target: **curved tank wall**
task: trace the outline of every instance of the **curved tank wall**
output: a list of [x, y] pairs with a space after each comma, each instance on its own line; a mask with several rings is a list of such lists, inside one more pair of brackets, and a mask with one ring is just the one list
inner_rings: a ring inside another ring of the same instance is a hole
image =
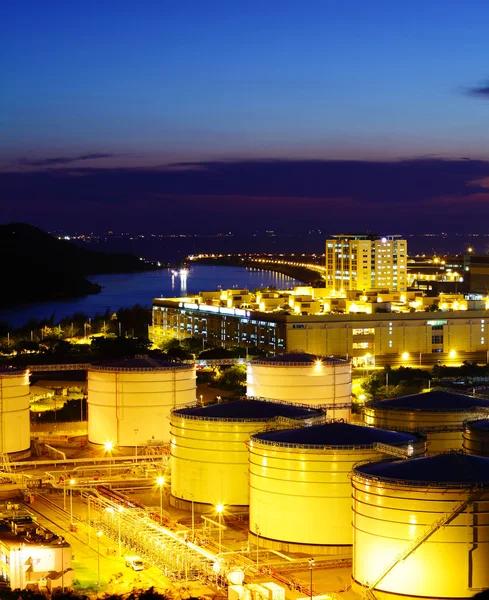
[[293, 353], [275, 356], [271, 358], [255, 359], [247, 367], [247, 396], [260, 397], [289, 402], [305, 403], [311, 405], [332, 405], [327, 411], [328, 418], [350, 420], [351, 412], [351, 383], [352, 377], [350, 361], [301, 353]]
[[489, 587], [489, 465], [489, 459], [457, 453], [446, 454], [404, 461], [377, 463], [357, 467], [352, 475], [354, 544], [353, 549], [353, 590], [361, 594], [370, 586], [378, 598], [471, 598], [475, 591]]
[[196, 398], [196, 375], [194, 366], [142, 358], [118, 361], [90, 367], [88, 371], [88, 441], [93, 444], [104, 444], [109, 441], [120, 447], [140, 447], [152, 443], [168, 443], [170, 439], [169, 419], [171, 410], [178, 406], [194, 402]]
[[248, 505], [249, 498], [248, 481], [248, 453], [247, 442], [251, 434], [271, 428], [300, 427], [325, 420], [323, 410], [294, 406], [284, 403], [249, 400], [239, 400], [204, 407], [180, 409], [171, 412], [171, 465], [172, 471], [171, 484], [172, 502], [177, 505], [184, 505], [188, 502], [216, 505], [220, 503], [227, 505]]
[[463, 447], [467, 454], [470, 454], [489, 457], [489, 419], [483, 419], [465, 423], [463, 435]]
[[482, 417], [489, 414], [489, 400], [482, 399], [460, 394], [441, 391], [433, 391], [425, 393], [417, 394], [391, 399], [371, 402], [363, 408], [363, 419], [365, 425], [399, 431], [419, 432], [427, 436], [428, 442], [428, 454], [432, 455], [444, 452], [451, 449], [463, 449], [463, 440], [464, 422], [470, 418]]
[[30, 455], [30, 406], [29, 371], [6, 367], [0, 367], [0, 452], [9, 454], [13, 458], [21, 458]]
[[418, 455], [425, 452], [425, 443], [412, 434], [400, 433], [343, 423], [329, 423], [322, 425], [291, 431], [264, 432], [251, 436], [249, 447], [250, 477], [250, 531], [262, 545], [285, 551], [310, 552], [313, 545], [315, 552], [351, 554], [352, 535], [351, 490], [350, 474], [353, 466], [359, 462], [385, 459], [386, 455], [376, 444], [390, 445], [390, 451], [408, 455]]

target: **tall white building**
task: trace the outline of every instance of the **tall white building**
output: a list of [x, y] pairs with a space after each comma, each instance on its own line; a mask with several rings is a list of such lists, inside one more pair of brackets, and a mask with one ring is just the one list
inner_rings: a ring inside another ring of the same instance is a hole
[[350, 290], [360, 290], [364, 291], [386, 289], [402, 292], [407, 290], [407, 241], [399, 239], [397, 235], [381, 236], [373, 234], [339, 234], [326, 241], [326, 287], [338, 292]]

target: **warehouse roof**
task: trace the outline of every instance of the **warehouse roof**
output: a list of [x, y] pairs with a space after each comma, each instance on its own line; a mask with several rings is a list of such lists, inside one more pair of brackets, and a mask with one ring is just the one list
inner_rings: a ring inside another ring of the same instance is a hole
[[255, 358], [252, 362], [256, 364], [274, 365], [286, 363], [291, 364], [298, 364], [298, 363], [306, 365], [315, 364], [319, 361], [326, 363], [343, 363], [347, 364], [348, 361], [338, 358], [311, 354], [305, 353], [296, 352], [292, 353], [287, 353], [281, 354], [271, 357]]
[[474, 421], [468, 422], [467, 421], [466, 426], [470, 429], [486, 431], [489, 431], [489, 419], [482, 419]]
[[194, 367], [189, 364], [167, 361], [160, 359], [154, 359], [148, 356], [139, 355], [132, 358], [124, 358], [116, 360], [105, 361], [91, 365], [89, 370], [99, 370], [103, 371], [118, 370], [124, 371], [128, 370], [141, 371], [139, 370], [150, 371], [176, 369], [189, 369]]
[[330, 423], [298, 429], [267, 432], [255, 434], [252, 439], [270, 441], [286, 445], [302, 445], [324, 447], [333, 446], [337, 447], [366, 446], [376, 443], [383, 443], [396, 446], [409, 444], [418, 440], [416, 436], [412, 434], [401, 433], [380, 429], [337, 422], [339, 423]]
[[236, 400], [233, 401], [210, 405], [202, 407], [194, 407], [178, 409], [173, 412], [177, 415], [216, 419], [225, 418], [229, 418], [246, 420], [267, 419], [281, 416], [291, 418], [306, 418], [320, 414], [322, 410], [277, 402], [262, 401], [256, 400]]
[[455, 393], [443, 391], [431, 391], [424, 393], [416, 394], [390, 399], [370, 402], [369, 405], [379, 408], [405, 410], [428, 411], [464, 411], [469, 410], [474, 407], [489, 407], [489, 400], [477, 398], [471, 396]]
[[469, 455], [459, 452], [451, 452], [432, 456], [400, 461], [380, 462], [363, 465], [356, 468], [355, 472], [368, 476], [385, 480], [394, 480], [414, 485], [423, 485], [427, 484], [438, 485], [482, 484], [489, 485], [489, 458]]

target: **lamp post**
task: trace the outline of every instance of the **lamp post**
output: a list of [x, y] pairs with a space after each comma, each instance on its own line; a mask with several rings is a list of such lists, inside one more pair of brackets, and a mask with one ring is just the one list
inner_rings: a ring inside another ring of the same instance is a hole
[[102, 531], [98, 531], [97, 534], [97, 570], [98, 574], [97, 585], [97, 591], [99, 591], [100, 587], [100, 538], [102, 535]]
[[70, 479], [69, 483], [70, 485], [70, 529], [72, 529], [73, 521], [73, 487], [76, 483], [75, 479]]
[[194, 495], [195, 494], [191, 493], [191, 504], [192, 524], [192, 540], [194, 543], [195, 539], [195, 528], [194, 509]]
[[157, 478], [157, 485], [159, 486], [160, 502], [160, 523], [162, 526], [163, 522], [163, 504], [162, 499], [163, 493], [163, 487], [165, 483], [165, 477], [161, 476]]
[[221, 553], [222, 537], [222, 514], [224, 510], [224, 506], [221, 502], [216, 505], [216, 512], [218, 513], [219, 533], [219, 544], [218, 548], [219, 554]]
[[256, 543], [257, 547], [256, 554], [256, 566], [258, 572], [259, 562], [259, 537], [260, 531], [258, 526], [259, 525], [255, 523], [256, 536], [257, 540]]
[[315, 562], [314, 558], [310, 558], [308, 562], [309, 562], [310, 578], [310, 599], [312, 600], [313, 596], [313, 570], [315, 563]]

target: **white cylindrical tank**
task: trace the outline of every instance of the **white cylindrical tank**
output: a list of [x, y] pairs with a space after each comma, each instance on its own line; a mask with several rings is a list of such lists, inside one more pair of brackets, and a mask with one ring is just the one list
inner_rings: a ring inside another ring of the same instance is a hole
[[261, 545], [285, 551], [345, 554], [351, 554], [352, 535], [351, 492], [350, 472], [357, 462], [381, 460], [386, 457], [385, 451], [411, 456], [425, 453], [426, 444], [413, 435], [336, 422], [300, 429], [259, 433], [252, 436], [249, 443], [250, 481], [250, 532]]
[[354, 591], [362, 595], [369, 586], [377, 598], [470, 598], [477, 590], [489, 588], [489, 459], [454, 452], [406, 461], [373, 463], [355, 468], [352, 475], [354, 544], [353, 573]]
[[464, 421], [471, 418], [483, 417], [489, 413], [489, 401], [471, 396], [441, 391], [430, 391], [430, 392], [379, 401], [370, 402], [363, 408], [363, 418], [365, 425], [399, 431], [418, 432], [428, 436], [428, 454], [432, 455], [452, 449], [462, 449], [464, 425]]
[[0, 453], [11, 455], [11, 458], [22, 458], [30, 455], [30, 406], [29, 371], [8, 366], [0, 367]]
[[270, 429], [298, 427], [324, 421], [324, 411], [315, 408], [295, 406], [285, 403], [241, 399], [234, 401], [200, 407], [177, 409], [171, 413], [171, 484], [172, 502], [176, 505], [185, 505], [189, 502], [214, 505], [248, 505], [249, 500], [248, 481], [248, 453], [247, 442], [251, 434]]
[[261, 397], [295, 403], [304, 403], [312, 405], [328, 405], [327, 414], [328, 418], [350, 420], [351, 412], [351, 388], [352, 374], [350, 361], [329, 357], [320, 356], [303, 353], [290, 353], [268, 358], [257, 358], [248, 365], [247, 374], [247, 395], [253, 397]]
[[103, 445], [110, 442], [118, 447], [141, 447], [153, 443], [169, 443], [170, 439], [169, 417], [172, 409], [196, 401], [196, 378], [195, 367], [191, 365], [168, 362], [142, 357], [130, 359], [114, 361], [99, 365], [92, 365], [88, 370], [88, 439], [90, 443]]
[[489, 457], [489, 419], [483, 419], [479, 420], [471, 421], [466, 422], [463, 434], [463, 448], [466, 453]]

